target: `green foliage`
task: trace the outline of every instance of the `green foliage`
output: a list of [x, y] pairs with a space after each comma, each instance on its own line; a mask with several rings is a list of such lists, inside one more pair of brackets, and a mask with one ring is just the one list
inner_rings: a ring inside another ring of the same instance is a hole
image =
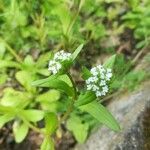
[[29, 129], [28, 125], [24, 123], [20, 123], [16, 121], [15, 123], [14, 121], [13, 127], [13, 131], [15, 139], [16, 142], [19, 143], [23, 141], [27, 134]]
[[95, 101], [92, 102], [87, 104], [79, 107], [82, 111], [86, 111], [87, 112], [93, 116], [95, 118], [101, 123], [105, 124], [106, 125], [110, 128], [115, 131], [119, 131], [120, 129], [119, 125], [118, 124], [111, 114], [108, 111], [105, 107], [100, 104], [99, 104]]
[[132, 1], [134, 2], [128, 1], [130, 2], [129, 4], [131, 11], [130, 11], [123, 16], [122, 19], [124, 20], [124, 24], [125, 26], [134, 30], [134, 37], [140, 41], [135, 45], [139, 49], [148, 45], [150, 41], [150, 33], [149, 29], [150, 23], [149, 19], [150, 15], [150, 3], [148, 1], [144, 0], [142, 0], [142, 4], [141, 6], [141, 1], [137, 0], [138, 1]]
[[73, 115], [68, 119], [67, 124], [67, 126], [68, 130], [72, 131], [74, 136], [75, 136], [76, 140], [80, 143], [82, 143], [86, 140], [88, 133], [89, 128], [89, 124], [85, 122], [83, 122], [81, 118], [79, 116]]
[[[40, 1], [32, 0], [27, 1], [11, 0], [0, 0], [0, 79], [0, 89], [2, 89], [0, 95], [0, 129], [7, 123], [12, 125], [14, 138], [18, 143], [22, 142], [27, 135], [30, 128], [35, 131], [43, 135], [44, 139], [41, 145], [41, 150], [54, 150], [54, 143], [53, 138], [58, 128], [61, 128], [61, 123], [65, 123], [68, 130], [72, 132], [78, 142], [83, 143], [93, 129], [98, 124], [104, 124], [111, 129], [115, 131], [119, 131], [119, 126], [116, 121], [106, 108], [98, 102], [99, 98], [96, 97], [94, 92], [88, 91], [83, 88], [78, 88], [71, 75], [69, 71], [72, 66], [78, 67], [79, 64], [74, 61], [78, 58], [82, 58], [92, 54], [110, 53], [120, 46], [122, 36], [126, 33], [126, 29], [132, 30], [136, 41], [136, 48], [140, 49], [149, 45], [150, 39], [150, 33], [149, 29], [150, 23], [149, 19], [150, 13], [150, 3], [146, 0], [129, 0], [125, 2], [121, 0], [77, 0], [79, 1], [57, 0]], [[125, 58], [123, 54], [115, 54], [103, 63], [105, 68], [111, 68], [113, 72], [113, 78], [110, 84], [110, 93], [123, 89], [130, 90], [135, 89], [140, 82], [145, 79], [146, 73], [142, 71], [130, 71], [132, 64]], [[55, 75], [51, 75], [47, 69], [48, 61], [52, 59], [55, 52], [62, 48], [72, 53], [72, 60], [63, 62], [61, 71]], [[88, 79], [91, 75], [90, 69], [82, 64], [82, 76], [83, 80]], [[43, 128], [38, 128], [38, 122], [45, 123]], [[84, 50], [80, 56], [80, 53], [83, 47], [84, 42]]]

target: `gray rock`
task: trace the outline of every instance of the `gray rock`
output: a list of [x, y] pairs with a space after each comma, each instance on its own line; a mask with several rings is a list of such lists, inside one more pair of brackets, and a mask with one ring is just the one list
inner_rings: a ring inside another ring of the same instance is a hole
[[128, 94], [123, 94], [123, 96], [117, 98], [108, 105], [108, 108], [112, 114], [113, 114], [120, 124], [121, 128], [121, 131], [117, 133], [112, 131], [104, 126], [90, 136], [86, 143], [82, 145], [78, 145], [75, 149], [76, 150], [150, 150], [150, 82], [146, 82], [138, 91]]

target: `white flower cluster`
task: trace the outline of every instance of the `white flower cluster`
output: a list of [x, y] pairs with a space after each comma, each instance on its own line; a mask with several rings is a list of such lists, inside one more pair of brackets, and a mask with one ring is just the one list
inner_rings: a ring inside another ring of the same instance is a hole
[[51, 60], [49, 61], [49, 65], [48, 70], [52, 72], [52, 74], [57, 74], [60, 69], [62, 68], [62, 64], [61, 63], [66, 60], [70, 60], [71, 58], [71, 53], [67, 53], [63, 51], [65, 50], [62, 50], [56, 53], [55, 54], [53, 60]]
[[90, 70], [90, 71], [92, 75], [92, 76], [87, 79], [86, 82], [87, 86], [87, 90], [89, 90], [94, 91], [97, 97], [106, 95], [106, 94], [108, 91], [108, 83], [110, 80], [112, 76], [112, 72], [111, 69], [106, 69], [101, 65], [99, 65], [95, 67]]

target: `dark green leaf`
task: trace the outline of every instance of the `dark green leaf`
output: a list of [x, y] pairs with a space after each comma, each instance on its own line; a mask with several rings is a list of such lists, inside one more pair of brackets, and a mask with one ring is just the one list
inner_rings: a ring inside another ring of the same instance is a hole
[[91, 73], [86, 67], [82, 67], [82, 78], [85, 80], [89, 78], [92, 74]]
[[88, 112], [90, 114], [95, 118], [101, 123], [105, 124], [107, 126], [111, 129], [115, 131], [119, 131], [120, 129], [120, 128], [117, 122], [107, 109], [103, 106], [97, 102], [95, 101], [94, 101], [90, 103], [79, 107], [82, 111]]
[[49, 78], [37, 81], [36, 81], [32, 84], [40, 87], [48, 87], [61, 90], [62, 91], [68, 95], [71, 96], [74, 94], [73, 89], [72, 87], [71, 87], [65, 82], [56, 78], [57, 77], [52, 77], [51, 79], [49, 76]]
[[90, 102], [95, 100], [96, 98], [96, 97], [95, 93], [91, 91], [88, 91], [84, 94], [80, 94], [79, 99], [78, 97], [77, 102], [76, 100], [74, 105], [77, 107], [82, 106], [80, 105], [84, 105], [90, 103]]

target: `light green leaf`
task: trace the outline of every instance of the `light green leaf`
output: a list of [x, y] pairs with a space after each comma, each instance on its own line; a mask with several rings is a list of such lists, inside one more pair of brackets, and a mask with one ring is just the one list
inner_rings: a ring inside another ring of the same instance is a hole
[[83, 48], [83, 44], [79, 45], [79, 46], [74, 52], [72, 55], [72, 58], [74, 61], [82, 49]]
[[50, 138], [45, 138], [40, 148], [40, 150], [55, 150], [54, 145], [54, 143], [52, 139]]
[[114, 65], [116, 58], [116, 54], [113, 55], [104, 63], [104, 67], [109, 68], [111, 68], [112, 69]]
[[7, 60], [0, 60], [0, 68], [8, 68], [6, 67], [11, 68], [21, 68], [20, 64], [13, 61]]
[[17, 106], [21, 104], [27, 103], [29, 101], [30, 97], [30, 95], [28, 93], [17, 91], [11, 88], [6, 88], [4, 91], [3, 97], [1, 99], [0, 104], [2, 104], [4, 106]]
[[58, 80], [59, 79], [65, 82], [71, 87], [73, 86], [71, 81], [67, 75], [65, 74], [58, 76]]
[[84, 94], [80, 94], [78, 100], [77, 98], [77, 102], [76, 100], [74, 105], [77, 107], [82, 106], [80, 105], [84, 105], [91, 102], [92, 100], [93, 102], [96, 98], [96, 97], [95, 93], [91, 91], [88, 91]]
[[43, 94], [38, 95], [36, 100], [40, 102], [49, 102], [49, 103], [59, 100], [60, 96], [60, 92], [57, 90], [53, 90], [55, 89], [51, 90], [50, 90], [46, 92]]
[[51, 134], [49, 135], [53, 134], [53, 133], [56, 129], [58, 125], [58, 120], [56, 114], [52, 113], [46, 113], [45, 116], [45, 123], [46, 133]]
[[23, 111], [19, 114], [22, 116], [26, 118], [26, 120], [33, 122], [36, 122], [42, 120], [44, 117], [44, 112], [39, 110], [31, 109], [27, 109], [29, 110], [21, 110]]
[[18, 71], [15, 76], [16, 76], [16, 78], [19, 82], [19, 83], [25, 87], [28, 91], [35, 91], [35, 87], [31, 86], [31, 83], [35, 80], [35, 76], [32, 74], [31, 74], [27, 71]]
[[85, 105], [80, 106], [79, 109], [83, 111], [87, 112], [93, 116], [95, 118], [101, 123], [105, 124], [107, 126], [111, 129], [115, 131], [119, 131], [120, 129], [119, 124], [117, 122], [107, 109], [102, 105], [95, 101], [94, 101], [90, 103]]
[[19, 143], [23, 141], [27, 134], [29, 129], [28, 125], [24, 123], [20, 123], [17, 121], [15, 121], [13, 125], [13, 132], [15, 139], [16, 142]]
[[32, 56], [28, 55], [27, 55], [24, 60], [24, 64], [27, 66], [33, 66], [34, 64], [34, 62]]
[[4, 54], [6, 50], [5, 45], [5, 43], [1, 42], [0, 43], [0, 59], [3, 58]]
[[0, 127], [1, 129], [4, 125], [6, 123], [10, 121], [14, 118], [14, 115], [9, 113], [7, 114], [3, 114], [5, 115], [0, 116]]
[[88, 134], [89, 126], [87, 123], [82, 123], [82, 120], [77, 116], [73, 115], [68, 119], [67, 123], [67, 127], [71, 132], [72, 130], [73, 134], [78, 142], [81, 143], [83, 143], [86, 139]]

